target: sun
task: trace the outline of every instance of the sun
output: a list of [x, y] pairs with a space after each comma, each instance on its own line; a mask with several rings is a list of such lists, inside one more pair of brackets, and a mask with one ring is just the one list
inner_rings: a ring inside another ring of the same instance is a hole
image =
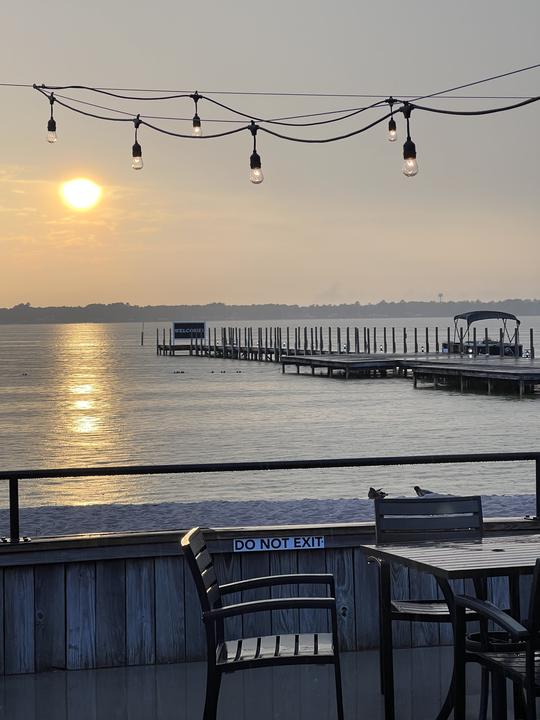
[[100, 201], [102, 194], [102, 188], [94, 182], [85, 178], [77, 178], [62, 183], [60, 187], [60, 194], [64, 203], [69, 207], [76, 210], [88, 210], [94, 207]]

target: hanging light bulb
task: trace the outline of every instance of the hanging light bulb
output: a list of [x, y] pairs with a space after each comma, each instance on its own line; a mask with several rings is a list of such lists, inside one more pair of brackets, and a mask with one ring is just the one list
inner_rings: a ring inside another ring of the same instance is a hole
[[418, 172], [418, 166], [416, 158], [416, 148], [414, 143], [409, 136], [403, 146], [403, 155], [404, 159], [403, 166], [403, 172], [406, 176], [411, 177], [415, 176]]
[[53, 116], [53, 106], [55, 101], [54, 94], [52, 92], [49, 98], [51, 115], [47, 125], [47, 140], [50, 144], [57, 142], [56, 126], [56, 122]]
[[50, 143], [54, 143], [57, 141], [56, 126], [56, 122], [54, 118], [50, 118], [47, 125], [47, 141]]
[[388, 126], [388, 140], [391, 142], [395, 142], [397, 138], [397, 126], [392, 113], [393, 111], [393, 106], [396, 101], [393, 97], [389, 97], [387, 101], [389, 105], [391, 116]]
[[202, 97], [196, 90], [190, 97], [194, 102], [195, 108], [195, 112], [193, 117], [192, 126], [192, 137], [202, 137], [202, 132], [201, 121], [198, 112], [198, 102]]
[[135, 141], [132, 147], [132, 168], [135, 170], [139, 170], [143, 168], [142, 150], [141, 146], [138, 141], [138, 129], [140, 125], [140, 118], [138, 114], [137, 117], [134, 121], [135, 131]]
[[397, 127], [396, 122], [393, 117], [392, 117], [389, 122], [388, 127], [388, 140], [391, 142], [395, 142], [397, 139]]
[[254, 184], [259, 184], [263, 182], [264, 176], [261, 167], [262, 167], [261, 160], [256, 148], [256, 140], [258, 127], [252, 120], [250, 126], [250, 131], [253, 137], [253, 151], [250, 157], [250, 181]]
[[409, 103], [405, 103], [403, 109], [404, 117], [406, 118], [407, 126], [407, 138], [403, 147], [403, 156], [404, 160], [402, 169], [404, 174], [408, 177], [414, 177], [418, 172], [418, 166], [416, 156], [417, 156], [415, 143], [412, 140], [410, 134], [410, 129], [409, 125], [410, 117], [413, 107]]
[[202, 136], [202, 132], [201, 121], [199, 116], [196, 112], [193, 118], [193, 122], [192, 133], [193, 137], [200, 137]]
[[261, 167], [261, 159], [258, 153], [255, 150], [250, 157], [250, 181], [255, 184], [259, 184], [263, 182], [264, 176]]
[[142, 150], [141, 145], [137, 142], [135, 142], [132, 149], [132, 169], [139, 170], [143, 168]]

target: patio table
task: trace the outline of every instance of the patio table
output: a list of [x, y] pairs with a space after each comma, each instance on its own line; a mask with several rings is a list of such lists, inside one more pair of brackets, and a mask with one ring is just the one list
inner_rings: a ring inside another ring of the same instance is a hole
[[[519, 575], [532, 573], [537, 559], [540, 555], [540, 535], [522, 534], [502, 536], [490, 536], [474, 542], [465, 541], [413, 542], [405, 544], [360, 545], [360, 551], [380, 562], [381, 602], [380, 613], [381, 645], [387, 641], [392, 631], [390, 615], [391, 593], [390, 563], [396, 563], [433, 575], [443, 594], [452, 616], [454, 611], [453, 592], [449, 580], [473, 579], [478, 596], [485, 595], [486, 580], [490, 577], [505, 576], [509, 577], [510, 611], [514, 617], [519, 618]], [[385, 681], [385, 720], [394, 720], [394, 695], [393, 666], [390, 661], [383, 669]], [[453, 678], [446, 698], [436, 720], [442, 720], [450, 716], [453, 706]]]

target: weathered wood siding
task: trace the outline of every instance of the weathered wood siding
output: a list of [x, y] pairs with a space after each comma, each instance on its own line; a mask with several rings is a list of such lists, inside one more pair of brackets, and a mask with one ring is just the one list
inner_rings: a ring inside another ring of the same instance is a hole
[[[205, 658], [205, 639], [197, 593], [175, 536], [166, 533], [162, 541], [153, 536], [107, 540], [40, 543], [22, 549], [0, 549], [0, 674], [32, 673], [57, 669], [76, 669], [198, 660]], [[377, 565], [369, 564], [357, 545], [372, 542], [371, 529], [361, 528], [356, 535], [353, 530], [333, 536], [331, 528], [323, 531], [328, 540], [326, 549], [233, 554], [229, 535], [216, 533], [211, 546], [220, 583], [256, 576], [308, 572], [329, 572], [335, 575], [341, 644], [343, 651], [371, 648], [378, 646], [378, 618]], [[311, 631], [329, 626], [325, 611], [303, 611], [289, 610], [227, 620], [226, 631], [230, 637]], [[451, 629], [445, 626], [399, 623], [395, 625], [395, 643], [399, 646], [418, 646], [451, 643]], [[431, 577], [396, 566], [393, 570], [394, 597], [436, 597], [437, 588]], [[326, 588], [302, 584], [298, 587], [271, 588], [271, 597], [283, 597], [298, 592], [302, 595], [319, 594]], [[509, 602], [506, 580], [497, 579], [489, 582], [491, 595], [497, 604]], [[269, 596], [263, 589], [227, 596], [227, 603]], [[524, 576], [522, 599], [525, 609], [529, 580]]]

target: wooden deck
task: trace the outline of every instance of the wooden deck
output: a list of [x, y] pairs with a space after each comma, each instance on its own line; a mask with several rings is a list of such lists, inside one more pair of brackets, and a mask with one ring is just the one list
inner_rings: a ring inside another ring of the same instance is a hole
[[442, 386], [458, 387], [462, 392], [468, 389], [486, 389], [490, 394], [493, 390], [519, 392], [520, 396], [534, 391], [535, 386], [540, 384], [540, 361], [532, 359], [491, 356], [487, 358], [483, 356], [474, 357], [465, 355], [429, 354], [422, 353], [413, 355], [355, 354], [319, 356], [315, 355], [286, 355], [281, 358], [282, 373], [290, 366], [295, 367], [298, 374], [301, 368], [308, 368], [313, 376], [319, 370], [328, 377], [338, 375], [347, 379], [354, 377], [383, 377], [390, 373], [397, 376], [413, 376], [415, 388], [419, 382], [432, 383], [435, 387]]
[[[138, 666], [76, 671], [58, 671], [36, 675], [0, 677], [0, 718], [12, 720], [198, 720], [203, 715], [206, 663], [197, 662], [149, 666]], [[265, 668], [230, 675], [223, 680], [218, 713], [219, 720], [329, 720], [335, 719], [332, 670], [322, 665], [289, 668]], [[400, 699], [399, 720], [433, 720], [444, 698], [452, 667], [452, 648], [446, 647], [399, 650], [395, 653], [395, 677]], [[379, 693], [377, 651], [343, 653], [341, 659], [345, 714], [347, 720], [383, 720], [383, 696]], [[471, 720], [478, 705], [479, 680], [477, 668], [468, 669], [468, 704]]]

